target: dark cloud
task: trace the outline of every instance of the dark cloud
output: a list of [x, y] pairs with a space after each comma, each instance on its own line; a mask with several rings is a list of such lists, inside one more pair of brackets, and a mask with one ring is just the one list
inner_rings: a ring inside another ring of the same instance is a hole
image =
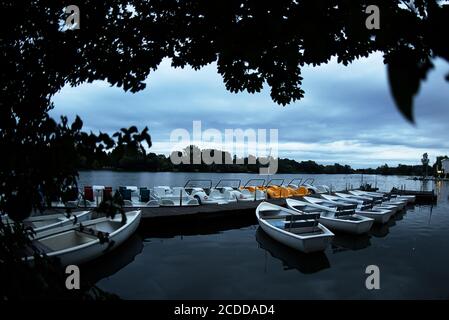
[[428, 151], [431, 157], [449, 153], [449, 145], [447, 137], [449, 119], [448, 92], [444, 76], [448, 64], [438, 60], [436, 70], [432, 72], [417, 98], [415, 110], [418, 125], [414, 126], [404, 120], [397, 110], [390, 95], [386, 74], [381, 55], [377, 54], [367, 59], [358, 61], [347, 67], [339, 65], [333, 60], [328, 65], [303, 69], [305, 98], [301, 101], [282, 107], [272, 103], [268, 87], [258, 94], [239, 93], [235, 94], [226, 91], [215, 65], [210, 65], [197, 72], [188, 69], [178, 70], [172, 69], [166, 60], [147, 82], [147, 89], [136, 94], [126, 93], [103, 82], [97, 82], [74, 88], [65, 88], [54, 98], [55, 106], [52, 115], [65, 114], [72, 118], [77, 114], [81, 115], [87, 130], [111, 132], [130, 125], [149, 126], [154, 143], [153, 152], [169, 153], [170, 148], [169, 139], [171, 130], [178, 128], [192, 129], [192, 120], [201, 120], [203, 128], [227, 129], [274, 128], [279, 130], [280, 156], [301, 160], [310, 159], [325, 163], [346, 163], [356, 166], [405, 163], [417, 163], [423, 152]]

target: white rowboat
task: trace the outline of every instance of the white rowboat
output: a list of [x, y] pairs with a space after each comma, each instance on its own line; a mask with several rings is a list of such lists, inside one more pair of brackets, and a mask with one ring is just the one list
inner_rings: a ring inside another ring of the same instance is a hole
[[262, 202], [256, 209], [256, 216], [260, 226], [269, 236], [282, 243], [290, 247], [306, 253], [322, 251], [326, 249], [334, 235], [332, 232], [318, 222], [319, 214], [303, 214], [293, 210], [282, 207], [266, 202]]
[[[358, 209], [356, 211], [357, 214], [374, 219], [375, 222], [383, 224], [389, 221], [389, 220], [396, 211], [386, 208], [378, 207], [374, 207], [369, 209], [368, 208]], [[362, 197], [356, 196], [349, 194], [336, 192], [335, 195], [343, 199], [348, 201], [353, 200], [365, 201], [370, 201], [369, 198]]]
[[319, 213], [320, 217], [319, 222], [332, 230], [356, 234], [360, 234], [367, 233], [372, 227], [374, 220], [357, 214], [355, 213], [354, 209], [346, 209], [336, 204], [329, 203], [322, 199], [313, 197], [303, 197], [308, 202], [290, 199], [286, 199], [287, 206], [291, 209], [309, 213]]
[[[36, 232], [40, 232], [51, 229], [55, 228], [62, 227], [85, 221], [90, 220], [92, 215], [90, 211], [82, 211], [80, 212], [76, 212], [68, 217], [63, 214], [56, 214], [36, 216], [30, 217], [22, 221], [27, 226], [31, 227]], [[12, 223], [12, 220], [5, 216], [2, 220], [6, 223]]]
[[[81, 225], [64, 227], [45, 231], [38, 234], [36, 239], [33, 240], [33, 245], [45, 253], [48, 257], [56, 257], [60, 259], [62, 265], [66, 266], [72, 264], [78, 265], [94, 259], [109, 251], [113, 250], [130, 237], [136, 230], [140, 222], [141, 215], [141, 211], [132, 211], [126, 213], [126, 221], [123, 225], [121, 215], [116, 215], [114, 219], [108, 218], [101, 218], [89, 221]], [[108, 241], [104, 242], [99, 240], [101, 235], [107, 235]], [[28, 256], [27, 261], [33, 261], [33, 256]]]

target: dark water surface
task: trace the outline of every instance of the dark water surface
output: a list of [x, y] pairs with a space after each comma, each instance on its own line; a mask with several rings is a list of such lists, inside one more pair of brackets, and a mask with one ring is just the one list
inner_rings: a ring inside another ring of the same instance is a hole
[[[430, 181], [426, 189], [435, 188], [439, 195], [437, 205], [416, 205], [397, 215], [386, 225], [374, 228], [369, 235], [357, 236], [338, 234], [333, 241], [333, 245], [323, 253], [310, 255], [303, 254], [282, 245], [268, 237], [257, 225], [255, 218], [250, 217], [245, 220], [232, 221], [227, 219], [203, 221], [180, 225], [158, 226], [144, 223], [133, 237], [115, 251], [84, 267], [82, 272], [90, 278], [96, 280], [98, 286], [125, 299], [315, 299], [328, 298], [343, 299], [354, 298], [358, 299], [449, 298], [449, 182], [434, 184]], [[189, 177], [219, 179], [224, 174], [150, 173], [120, 173], [102, 172], [81, 172], [80, 184], [131, 185], [182, 185]], [[392, 186], [407, 184], [407, 188], [420, 189], [420, 182], [406, 180], [402, 177], [365, 177], [364, 179], [376, 184], [383, 190], [390, 190]], [[342, 188], [349, 182], [359, 186], [361, 177], [357, 175], [316, 175], [316, 183], [324, 183]], [[377, 265], [380, 269], [380, 290], [367, 290], [365, 286], [365, 268], [369, 265]], [[238, 177], [246, 180], [250, 175], [225, 175]]]

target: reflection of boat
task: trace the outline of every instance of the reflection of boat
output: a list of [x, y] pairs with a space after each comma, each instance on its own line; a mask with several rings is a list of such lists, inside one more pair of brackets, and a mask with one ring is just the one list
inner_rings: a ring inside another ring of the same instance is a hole
[[274, 258], [281, 260], [284, 266], [284, 270], [296, 269], [300, 272], [306, 274], [315, 273], [330, 267], [329, 261], [325, 253], [321, 252], [318, 252], [310, 254], [304, 254], [282, 244], [271, 238], [268, 234], [264, 232], [262, 228], [258, 227], [256, 234], [256, 240], [262, 248], [269, 252]]
[[91, 262], [89, 262], [83, 265], [81, 272], [85, 278], [95, 283], [106, 277], [113, 275], [129, 264], [134, 261], [135, 257], [141, 253], [143, 248], [143, 241], [140, 233], [136, 233], [115, 250]]
[[340, 234], [336, 234], [332, 241], [332, 249], [334, 253], [343, 251], [352, 250], [360, 250], [369, 247], [371, 244], [370, 240], [370, 236], [366, 234], [360, 235]]
[[381, 224], [377, 224], [373, 225], [372, 229], [371, 229], [369, 234], [375, 237], [382, 238], [386, 237], [389, 233], [389, 229], [392, 227], [396, 225], [395, 219], [391, 219], [387, 222], [389, 223]]
[[404, 217], [406, 213], [406, 210], [404, 210], [399, 212], [393, 217], [394, 222], [395, 221], [398, 221], [403, 220]]
[[267, 233], [276, 240], [284, 244], [300, 251], [308, 253], [325, 250], [329, 244], [334, 234], [318, 222], [320, 214], [308, 214], [278, 206], [267, 202], [262, 202], [256, 209], [256, 214], [260, 227]]
[[224, 231], [238, 229], [246, 228], [257, 225], [257, 220], [255, 215], [241, 214], [243, 215], [222, 215], [208, 219], [200, 215], [196, 217], [187, 217], [183, 218], [178, 216], [169, 217], [158, 219], [142, 219], [141, 224], [140, 233], [144, 239], [149, 238], [173, 238], [178, 236], [219, 234]]
[[[132, 211], [126, 213], [126, 222], [122, 224], [122, 216], [117, 214], [115, 218], [106, 218], [106, 217], [88, 221], [80, 225], [62, 227], [41, 232], [32, 242], [35, 247], [43, 252], [50, 257], [55, 257], [60, 260], [62, 265], [81, 264], [97, 258], [109, 250], [113, 250], [126, 240], [134, 233], [140, 223], [141, 211]], [[26, 258], [30, 261], [35, 260], [32, 255]]]

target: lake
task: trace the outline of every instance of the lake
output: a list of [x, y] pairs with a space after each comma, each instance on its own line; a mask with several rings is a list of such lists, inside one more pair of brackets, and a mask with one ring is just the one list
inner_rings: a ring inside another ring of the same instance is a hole
[[[303, 254], [284, 246], [267, 236], [258, 226], [255, 218], [233, 221], [224, 220], [178, 225], [152, 226], [145, 223], [131, 239], [111, 253], [94, 262], [82, 267], [82, 275], [96, 282], [101, 289], [114, 293], [125, 299], [416, 299], [449, 299], [449, 200], [449, 182], [428, 182], [423, 188], [428, 190], [435, 189], [438, 194], [437, 205], [416, 205], [397, 215], [386, 225], [374, 227], [368, 235], [356, 236], [337, 234], [329, 248], [323, 254]], [[89, 171], [80, 173], [80, 184], [153, 186], [158, 185], [183, 185], [189, 179], [210, 179], [217, 183], [220, 178], [235, 178], [244, 180], [261, 177], [254, 174], [176, 173], [133, 173], [102, 171]], [[275, 175], [287, 180], [298, 177], [315, 177], [315, 184], [332, 185], [334, 189], [342, 189], [348, 184], [359, 187], [362, 177], [358, 175]], [[382, 190], [390, 190], [394, 186], [406, 185], [408, 189], [420, 190], [423, 183], [396, 176], [365, 176], [364, 181], [378, 186]], [[380, 290], [369, 290], [365, 288], [366, 268], [371, 264], [380, 268]]]

